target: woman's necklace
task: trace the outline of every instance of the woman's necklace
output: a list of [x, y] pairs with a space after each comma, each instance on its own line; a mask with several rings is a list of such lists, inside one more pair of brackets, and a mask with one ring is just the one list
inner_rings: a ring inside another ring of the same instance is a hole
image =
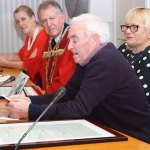
[[26, 50], [30, 50], [39, 32], [39, 28], [37, 26], [36, 29], [35, 29], [32, 41], [31, 43], [31, 37], [29, 37], [28, 42], [28, 49]]

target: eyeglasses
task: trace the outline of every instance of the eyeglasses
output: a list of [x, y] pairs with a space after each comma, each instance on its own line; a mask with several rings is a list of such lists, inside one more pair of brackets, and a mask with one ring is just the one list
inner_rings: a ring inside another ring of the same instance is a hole
[[121, 27], [121, 31], [124, 32], [126, 32], [128, 28], [129, 28], [132, 33], [134, 33], [138, 31], [139, 27], [144, 27], [146, 25], [130, 25], [132, 26], [124, 25], [119, 26]]

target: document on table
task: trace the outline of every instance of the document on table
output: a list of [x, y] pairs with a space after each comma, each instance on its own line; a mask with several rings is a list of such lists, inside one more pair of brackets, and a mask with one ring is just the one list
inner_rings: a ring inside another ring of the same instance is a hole
[[[37, 146], [37, 144], [42, 142], [51, 144], [58, 143], [58, 144], [63, 143], [67, 143], [70, 141], [75, 142], [79, 141], [83, 142], [84, 141], [88, 142], [93, 141], [94, 143], [94, 139], [97, 141], [103, 139], [110, 141], [112, 141], [112, 138], [116, 138], [119, 136], [115, 134], [115, 132], [112, 133], [88, 121], [83, 119], [84, 120], [76, 120], [58, 121], [54, 121], [38, 122], [34, 127], [23, 140], [21, 143], [27, 145], [25, 144], [31, 145], [36, 143]], [[0, 147], [4, 145], [11, 144], [16, 144], [22, 136], [28, 129], [32, 124], [31, 122], [29, 123], [22, 123], [4, 124], [0, 124], [0, 132], [1, 130], [0, 139]]]
[[24, 87], [26, 83], [29, 78], [29, 76], [22, 72], [21, 72], [17, 78], [13, 86], [9, 92], [8, 95], [5, 96], [10, 96], [16, 94], [21, 94]]
[[2, 86], [0, 88], [0, 97], [8, 96], [6, 97], [8, 97], [14, 94], [26, 95], [27, 96], [38, 95], [38, 93], [31, 87], [25, 87], [25, 85], [29, 77], [29, 76], [22, 72], [21, 72], [19, 76], [17, 78], [13, 86], [14, 87]]
[[[24, 87], [20, 95], [25, 96], [29, 96], [38, 95], [38, 93], [31, 87]], [[0, 97], [4, 98], [3, 94], [4, 95], [9, 95], [9, 94], [12, 89], [12, 87], [0, 87]]]
[[22, 92], [23, 89], [29, 77], [29, 76], [22, 72], [21, 72], [17, 78], [13, 86], [12, 87], [2, 86], [0, 88], [0, 97], [3, 97], [3, 95], [8, 96], [14, 95], [15, 94], [19, 94], [24, 95], [24, 92]]
[[18, 119], [6, 117], [0, 117], [0, 120], [20, 120]]
[[[3, 97], [3, 95], [7, 95], [5, 96], [9, 95], [9, 94], [12, 89], [12, 87], [6, 87], [8, 86], [4, 87], [0, 87], [0, 97], [4, 98]], [[25, 95], [24, 91], [22, 91], [20, 95]]]

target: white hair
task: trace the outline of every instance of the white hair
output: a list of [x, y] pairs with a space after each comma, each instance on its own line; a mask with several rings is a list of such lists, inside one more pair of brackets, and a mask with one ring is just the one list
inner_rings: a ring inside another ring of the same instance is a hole
[[73, 25], [77, 23], [81, 24], [82, 23], [84, 25], [86, 34], [89, 35], [94, 34], [98, 34], [100, 37], [100, 43], [103, 44], [108, 43], [110, 38], [110, 35], [108, 23], [103, 20], [99, 17], [92, 15], [94, 14], [87, 13], [85, 14], [83, 14], [79, 16], [75, 17], [71, 19], [70, 25]]

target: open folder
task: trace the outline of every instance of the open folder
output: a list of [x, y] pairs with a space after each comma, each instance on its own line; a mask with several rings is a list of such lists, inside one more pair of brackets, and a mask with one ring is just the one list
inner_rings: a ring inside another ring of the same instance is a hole
[[24, 94], [23, 95], [25, 94], [22, 92], [24, 87], [26, 83], [29, 78], [29, 76], [22, 72], [21, 72], [17, 78], [13, 86], [12, 87], [4, 86], [6, 87], [2, 86], [0, 88], [0, 97], [3, 97], [3, 95], [8, 96], [10, 96], [16, 94], [22, 94], [20, 95]]

